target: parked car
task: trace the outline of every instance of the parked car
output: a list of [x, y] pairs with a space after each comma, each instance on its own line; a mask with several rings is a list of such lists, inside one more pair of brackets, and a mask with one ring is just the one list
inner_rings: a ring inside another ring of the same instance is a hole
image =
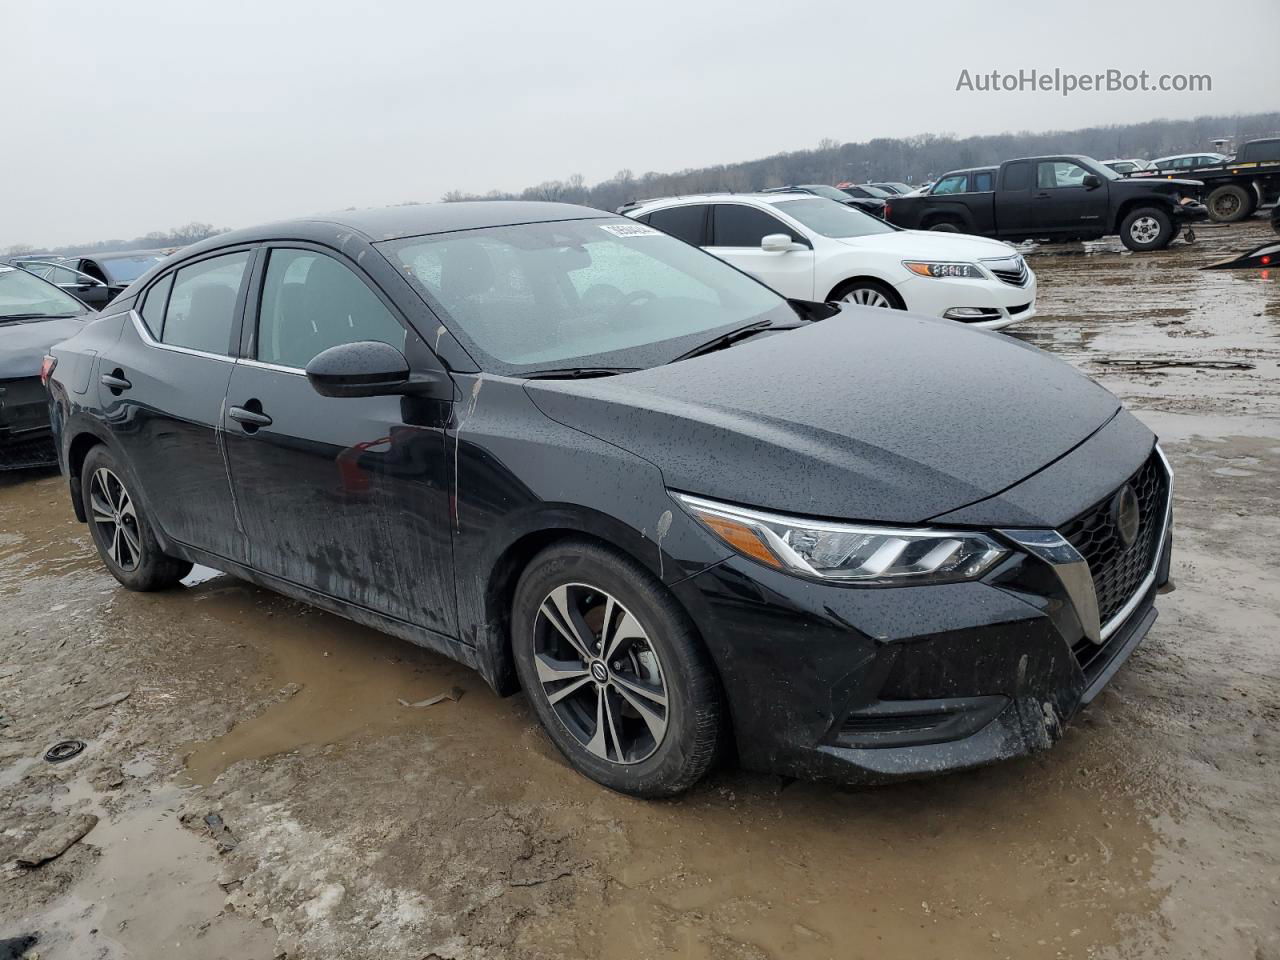
[[1123, 176], [1136, 172], [1155, 168], [1150, 162], [1137, 158], [1118, 158], [1101, 161], [1104, 165]]
[[168, 252], [159, 250], [136, 250], [129, 251], [73, 255], [65, 259], [70, 266], [107, 285], [113, 298], [144, 273], [163, 260]]
[[[644, 796], [672, 795], [696, 782], [730, 741], [743, 765], [792, 776], [871, 782], [963, 769], [1048, 747], [1107, 682], [1149, 629], [1169, 566], [1171, 477], [1153, 435], [1110, 394], [1065, 363], [1028, 345], [915, 315], [787, 300], [723, 262], [642, 223], [567, 204], [475, 202], [389, 208], [238, 231], [199, 242], [145, 275], [103, 316], [51, 351], [50, 406], [73, 505], [111, 574], [135, 591], [171, 587], [198, 561], [424, 645], [473, 666], [500, 693], [523, 687], [548, 735], [576, 770], [614, 789]], [[359, 466], [369, 483], [344, 491], [339, 477]]]
[[1163, 172], [1181, 172], [1190, 171], [1199, 167], [1219, 165], [1229, 158], [1221, 153], [1190, 153], [1157, 158], [1150, 162], [1150, 167]]
[[890, 195], [903, 195], [912, 192], [915, 188], [909, 184], [898, 182], [876, 182], [867, 185], [883, 191]]
[[0, 265], [0, 471], [52, 465], [57, 460], [50, 432], [48, 398], [42, 382], [42, 360], [53, 344], [79, 332], [90, 312], [83, 304], [54, 285], [12, 265]]
[[855, 184], [843, 189], [821, 184], [806, 184], [793, 186], [770, 188], [762, 192], [769, 194], [785, 194], [804, 193], [826, 198], [860, 210], [878, 218], [882, 218], [887, 194], [882, 191], [870, 191]]
[[785, 297], [802, 300], [835, 301], [912, 311], [992, 330], [1035, 316], [1036, 278], [1021, 256], [1006, 243], [975, 237], [947, 236], [903, 230], [847, 206], [804, 193], [707, 194], [650, 201], [627, 210], [626, 215], [704, 249], [767, 284]]
[[107, 305], [121, 290], [110, 287], [104, 282], [72, 267], [69, 261], [27, 259], [14, 264], [22, 269], [51, 283], [80, 300], [93, 309], [97, 310]]
[[1118, 233], [1124, 245], [1135, 252], [1165, 248], [1190, 224], [1206, 219], [1207, 211], [1199, 199], [1202, 183], [1193, 180], [1123, 177], [1091, 158], [1077, 156], [1021, 158], [1003, 163], [998, 169], [994, 190], [939, 195], [940, 180], [928, 196], [894, 198], [886, 207], [886, 220], [907, 228], [964, 232], [1010, 240], [1051, 240], [1094, 239]]

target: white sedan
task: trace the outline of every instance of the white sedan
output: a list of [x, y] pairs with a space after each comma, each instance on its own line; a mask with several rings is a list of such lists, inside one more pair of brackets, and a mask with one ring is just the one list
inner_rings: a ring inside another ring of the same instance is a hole
[[700, 247], [761, 280], [785, 297], [804, 300], [841, 301], [932, 315], [988, 329], [998, 329], [1035, 315], [1036, 279], [1020, 254], [1008, 244], [996, 240], [953, 233], [904, 230], [834, 200], [801, 193], [779, 194], [721, 194], [657, 199], [622, 208], [622, 213]]

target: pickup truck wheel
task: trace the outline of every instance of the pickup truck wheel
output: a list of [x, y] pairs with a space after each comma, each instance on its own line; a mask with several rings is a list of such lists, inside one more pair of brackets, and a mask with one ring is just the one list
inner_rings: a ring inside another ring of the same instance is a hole
[[960, 232], [960, 224], [952, 220], [941, 220], [931, 224], [928, 229], [932, 231], [943, 232]]
[[1175, 234], [1171, 218], [1166, 211], [1156, 207], [1147, 207], [1134, 210], [1125, 217], [1120, 231], [1123, 244], [1132, 251], [1147, 251], [1163, 249], [1169, 245]]
[[901, 310], [906, 308], [904, 303], [894, 290], [887, 285], [874, 280], [863, 279], [851, 281], [842, 285], [832, 292], [828, 299], [857, 305]]
[[1209, 218], [1216, 222], [1229, 223], [1245, 219], [1255, 211], [1257, 198], [1253, 191], [1237, 184], [1226, 184], [1216, 188], [1209, 193], [1206, 202]]

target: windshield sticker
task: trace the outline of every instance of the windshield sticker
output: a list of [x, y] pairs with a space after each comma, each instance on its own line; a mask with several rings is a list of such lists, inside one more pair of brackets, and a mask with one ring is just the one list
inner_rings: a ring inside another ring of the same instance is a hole
[[619, 238], [626, 238], [642, 236], [663, 236], [662, 232], [643, 224], [635, 223], [623, 224], [619, 223], [601, 224], [600, 228]]

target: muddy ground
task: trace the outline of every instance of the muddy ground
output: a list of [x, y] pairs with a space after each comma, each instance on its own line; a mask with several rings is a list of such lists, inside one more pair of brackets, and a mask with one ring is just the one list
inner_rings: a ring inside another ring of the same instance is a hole
[[[1131, 661], [1052, 752], [967, 774], [888, 788], [849, 790], [724, 770], [678, 802], [641, 802], [609, 793], [572, 773], [543, 736], [523, 698], [498, 699], [471, 673], [423, 651], [199, 567], [184, 589], [152, 596], [127, 593], [102, 569], [56, 475], [26, 474], [0, 479], [0, 958], [379, 958], [681, 957], [685, 958], [1040, 957], [1280, 959], [1280, 288], [1277, 278], [1194, 269], [1269, 236], [1258, 223], [1200, 229], [1197, 243], [1134, 256], [1110, 242], [1033, 251], [1042, 314], [1015, 334], [1064, 356], [1115, 391], [1159, 433], [1176, 471], [1176, 592], [1160, 598], [1161, 617]], [[72, 736], [88, 744], [80, 756], [55, 766], [41, 759], [49, 745]], [[37, 868], [16, 865], [20, 854], [56, 850], [91, 824], [83, 839]], [[1240, 368], [1126, 365], [1134, 360], [1241, 364]], [[401, 706], [457, 688], [462, 699], [421, 708]]]

